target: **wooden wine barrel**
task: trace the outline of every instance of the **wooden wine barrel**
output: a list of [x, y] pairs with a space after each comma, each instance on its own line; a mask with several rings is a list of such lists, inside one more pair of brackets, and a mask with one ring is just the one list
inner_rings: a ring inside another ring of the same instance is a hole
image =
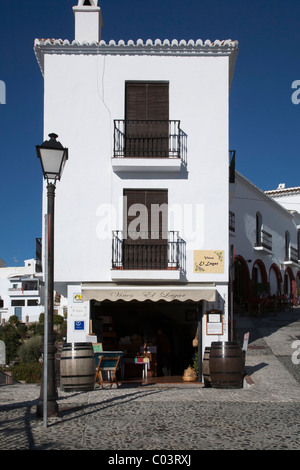
[[237, 342], [212, 342], [211, 347], [209, 362], [211, 385], [214, 388], [243, 388], [244, 364], [242, 350], [240, 346]]
[[70, 391], [90, 391], [94, 390], [94, 384], [96, 368], [93, 348], [92, 343], [65, 343], [62, 349], [60, 362], [61, 384], [62, 390], [67, 392]]
[[211, 380], [210, 376], [209, 361], [211, 347], [206, 347], [204, 351], [202, 365], [202, 373], [205, 387], [211, 387]]

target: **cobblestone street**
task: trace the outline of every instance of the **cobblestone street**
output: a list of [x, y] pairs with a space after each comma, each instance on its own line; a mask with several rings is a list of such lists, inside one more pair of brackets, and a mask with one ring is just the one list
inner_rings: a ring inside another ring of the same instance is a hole
[[137, 451], [142, 450], [179, 451], [183, 454], [195, 450], [299, 450], [300, 418], [300, 366], [292, 362], [293, 344], [300, 336], [300, 311], [296, 310], [290, 313], [281, 314], [273, 318], [260, 319], [240, 317], [238, 321], [240, 336], [246, 331], [250, 331], [250, 340], [246, 360], [246, 370], [251, 379], [242, 389], [232, 390], [204, 388], [200, 385], [162, 385], [126, 386], [110, 389], [97, 389], [88, 393], [67, 393], [59, 391], [59, 417], [49, 419], [47, 429], [35, 416], [40, 385], [5, 385], [0, 387], [0, 449], [5, 450], [103, 450], [112, 451], [105, 455], [115, 455], [115, 451]]

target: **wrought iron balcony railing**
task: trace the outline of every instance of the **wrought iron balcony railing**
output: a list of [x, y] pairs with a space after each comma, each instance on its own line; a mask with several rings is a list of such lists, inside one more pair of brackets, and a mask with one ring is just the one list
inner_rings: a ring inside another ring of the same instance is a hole
[[299, 256], [298, 249], [295, 247], [290, 245], [288, 255], [285, 256], [285, 261], [289, 261], [293, 262], [297, 264], [299, 263]]
[[112, 269], [139, 269], [143, 270], [160, 269], [180, 269], [180, 246], [181, 240], [177, 231], [159, 232], [146, 232], [132, 233], [128, 232], [126, 239], [123, 231], [118, 230], [113, 231], [112, 244]]
[[255, 246], [258, 247], [262, 247], [267, 249], [271, 251], [272, 249], [272, 235], [269, 233], [263, 230], [257, 230], [256, 233], [256, 241]]
[[183, 158], [186, 136], [186, 135], [180, 128], [180, 121], [176, 120], [114, 120], [114, 158]]

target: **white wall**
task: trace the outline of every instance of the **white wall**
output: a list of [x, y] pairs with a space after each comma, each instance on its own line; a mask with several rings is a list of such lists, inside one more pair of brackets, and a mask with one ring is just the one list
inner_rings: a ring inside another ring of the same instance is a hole
[[[62, 179], [57, 185], [56, 195], [55, 234], [55, 281], [60, 282], [110, 281], [111, 255], [111, 230], [124, 228], [122, 222], [110, 224], [106, 239], [100, 240], [96, 229], [103, 220], [99, 215], [104, 204], [119, 206], [119, 200], [124, 188], [169, 188], [169, 204], [189, 204], [196, 215], [196, 204], [199, 204], [199, 216], [194, 215], [190, 221], [197, 224], [198, 239], [187, 240], [187, 280], [198, 282], [226, 282], [228, 275], [226, 267], [223, 274], [193, 274], [193, 249], [216, 249], [225, 251], [225, 267], [227, 263], [228, 237], [228, 57], [144, 56], [102, 55], [56, 55], [45, 55], [45, 139], [50, 132], [57, 132], [60, 143], [69, 148], [69, 160], [66, 165]], [[125, 80], [168, 80], [170, 84], [170, 119], [180, 119], [183, 131], [188, 135], [187, 174], [142, 175], [124, 174], [120, 176], [112, 171], [111, 160], [113, 153], [113, 119], [124, 119]], [[186, 222], [184, 227], [170, 226], [168, 230], [188, 228]]]

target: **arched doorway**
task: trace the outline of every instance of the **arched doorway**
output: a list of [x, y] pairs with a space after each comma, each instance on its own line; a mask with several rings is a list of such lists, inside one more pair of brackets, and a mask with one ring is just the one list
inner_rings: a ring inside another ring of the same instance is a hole
[[282, 291], [282, 278], [280, 270], [278, 266], [274, 263], [273, 263], [270, 268], [269, 275], [270, 295], [271, 297], [276, 295], [280, 295]]
[[286, 299], [290, 299], [293, 303], [295, 303], [296, 293], [296, 284], [294, 275], [290, 267], [287, 267], [287, 268], [284, 275], [284, 294], [286, 298]]
[[252, 270], [252, 280], [253, 296], [255, 297], [259, 297], [263, 295], [265, 295], [269, 293], [269, 286], [267, 274], [265, 266], [262, 260], [258, 259], [254, 262]]

